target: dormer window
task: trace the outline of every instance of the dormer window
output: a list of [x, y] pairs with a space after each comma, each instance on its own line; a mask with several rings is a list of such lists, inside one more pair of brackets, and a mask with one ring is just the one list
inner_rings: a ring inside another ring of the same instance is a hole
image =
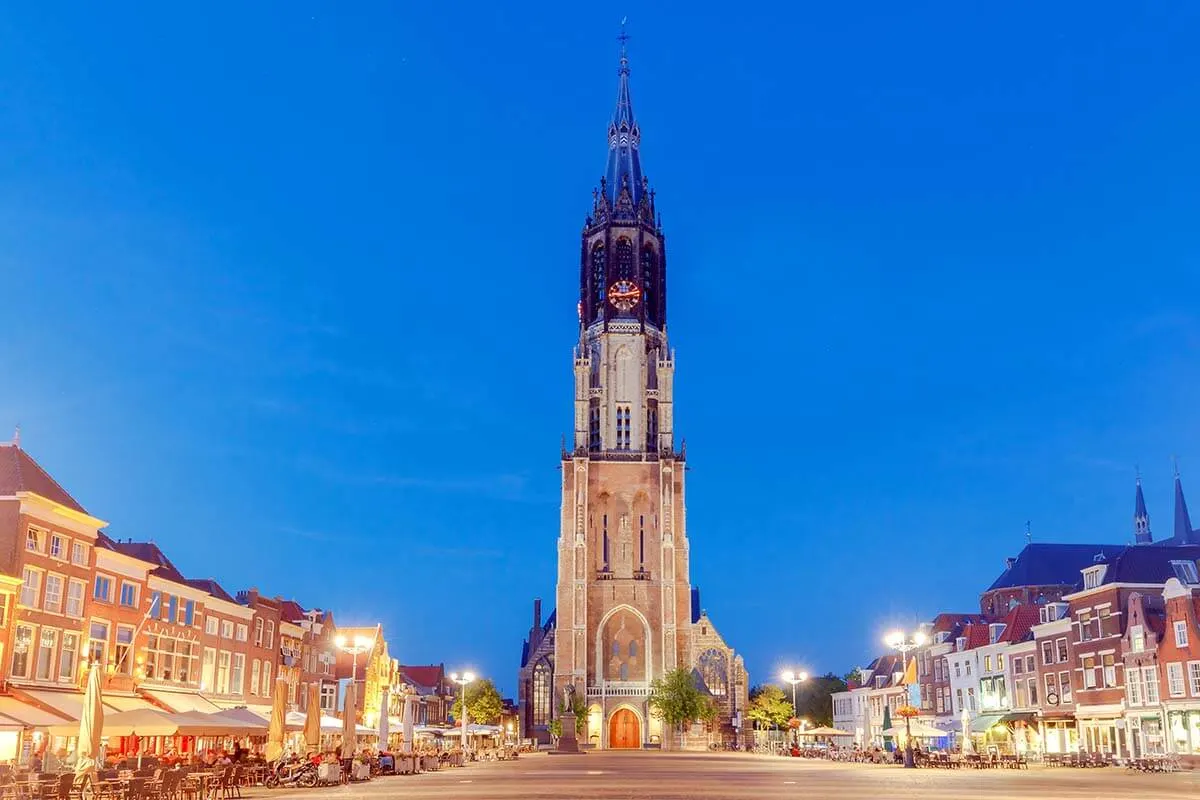
[[1055, 602], [1047, 604], [1039, 609], [1039, 616], [1041, 624], [1055, 621], [1063, 618], [1067, 612], [1068, 604], [1059, 602]]
[[887, 676], [879, 675], [881, 676], [875, 676], [875, 680], [876, 688], [885, 688], [887, 679]]
[[940, 631], [935, 634], [934, 641], [938, 644], [944, 643], [949, 640], [950, 634], [948, 631]]
[[1094, 566], [1083, 569], [1084, 585], [1084, 590], [1096, 588], [1102, 584], [1107, 568], [1106, 563]]
[[1002, 635], [1006, 626], [1002, 623], [997, 623], [989, 625], [989, 637], [990, 643], [996, 643]]
[[966, 637], [956, 637], [956, 650], [960, 652], [966, 650]]
[[1179, 579], [1182, 584], [1189, 585], [1200, 584], [1200, 575], [1198, 572], [1196, 563], [1191, 561], [1170, 561], [1175, 577]]

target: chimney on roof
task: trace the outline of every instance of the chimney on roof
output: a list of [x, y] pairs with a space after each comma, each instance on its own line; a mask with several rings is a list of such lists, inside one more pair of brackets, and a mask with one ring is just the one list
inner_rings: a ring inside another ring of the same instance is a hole
[[533, 630], [535, 631], [541, 629], [541, 599], [535, 597], [533, 607]]

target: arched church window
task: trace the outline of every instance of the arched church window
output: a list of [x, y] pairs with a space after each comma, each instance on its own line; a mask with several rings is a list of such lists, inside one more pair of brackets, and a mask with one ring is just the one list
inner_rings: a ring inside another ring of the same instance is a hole
[[628, 665], [624, 663], [620, 664], [619, 672], [620, 680], [624, 681], [628, 680]]
[[549, 723], [551, 711], [550, 706], [550, 688], [551, 676], [549, 666], [543, 661], [536, 665], [533, 672], [532, 689], [532, 720], [534, 725], [544, 725]]
[[702, 652], [697, 661], [697, 669], [709, 690], [714, 696], [722, 696], [728, 693], [728, 664], [725, 654], [718, 649], [712, 648]]
[[616, 245], [617, 267], [615, 280], [632, 280], [636, 277], [633, 265], [633, 249], [631, 241], [626, 238], [620, 238]]
[[629, 645], [629, 653], [630, 657], [636, 657], [638, 652], [637, 641], [632, 641]]
[[597, 241], [591, 252], [591, 280], [594, 299], [598, 308], [602, 306], [605, 298], [606, 286], [606, 277], [605, 273], [606, 259], [605, 246]]
[[619, 656], [620, 652], [620, 643], [614, 640], [612, 643], [611, 648], [613, 656]]
[[654, 249], [650, 247], [643, 247], [641, 251], [641, 286], [643, 293], [643, 301], [648, 314], [653, 314], [656, 307], [657, 286], [656, 282], [657, 258]]

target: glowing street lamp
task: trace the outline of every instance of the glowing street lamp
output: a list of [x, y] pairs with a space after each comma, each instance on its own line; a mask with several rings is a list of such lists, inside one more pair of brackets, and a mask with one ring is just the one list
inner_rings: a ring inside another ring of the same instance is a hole
[[[363, 635], [356, 635], [352, 640], [343, 635], [337, 635], [334, 641], [335, 645], [340, 649], [352, 655], [352, 673], [350, 686], [355, 686], [357, 678], [357, 659], [359, 655], [369, 651], [374, 645], [374, 639]], [[343, 716], [352, 715], [356, 718], [351, 719], [349, 725], [355, 726], [357, 722], [357, 693], [356, 686], [353, 695], [355, 702], [350, 708], [343, 707]], [[343, 759], [352, 758], [355, 750], [357, 735], [352, 735], [351, 741], [343, 743]], [[356, 730], [353, 726], [352, 730]]]
[[340, 649], [352, 655], [352, 672], [351, 683], [356, 682], [357, 672], [357, 660], [358, 656], [370, 650], [374, 643], [371, 638], [363, 635], [357, 635], [351, 640], [342, 634], [335, 637], [335, 645]]
[[460, 674], [456, 672], [450, 675], [451, 680], [458, 683], [461, 687], [462, 747], [465, 762], [468, 752], [468, 735], [467, 730], [468, 720], [468, 716], [466, 696], [466, 689], [467, 685], [475, 680], [475, 675], [470, 671]]
[[[807, 673], [788, 670], [781, 673], [781, 679], [786, 682], [791, 684], [793, 705], [793, 715], [797, 714], [797, 702], [796, 687], [798, 683], [805, 681], [808, 677]], [[797, 742], [797, 733], [793, 730], [793, 743]]]
[[[908, 667], [907, 654], [911, 651], [923, 646], [928, 639], [923, 632], [918, 631], [909, 636], [901, 631], [893, 631], [886, 636], [884, 641], [887, 646], [901, 653], [904, 673], [906, 676]], [[914, 768], [915, 764], [911, 733], [911, 713], [904, 713], [906, 736], [904, 763], [904, 768]], [[905, 707], [909, 706], [906, 693]]]

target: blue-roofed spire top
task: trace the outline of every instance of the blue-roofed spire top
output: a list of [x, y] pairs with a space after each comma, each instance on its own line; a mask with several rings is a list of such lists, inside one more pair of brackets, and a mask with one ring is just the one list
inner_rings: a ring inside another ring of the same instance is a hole
[[1146, 506], [1139, 472], [1136, 478], [1135, 505], [1135, 544], [1149, 544], [1153, 541], [1151, 532], [1148, 512]]
[[1176, 461], [1174, 491], [1174, 533], [1172, 543], [1179, 545], [1192, 543], [1193, 531], [1191, 521], [1183, 491], [1177, 462]]
[[619, 40], [621, 49], [618, 72], [618, 90], [616, 106], [608, 131], [608, 155], [603, 192], [611, 209], [617, 209], [624, 191], [628, 191], [628, 210], [636, 210], [646, 190], [639, 154], [640, 131], [633, 112], [629, 85], [630, 73], [627, 46], [628, 37], [623, 19]]

